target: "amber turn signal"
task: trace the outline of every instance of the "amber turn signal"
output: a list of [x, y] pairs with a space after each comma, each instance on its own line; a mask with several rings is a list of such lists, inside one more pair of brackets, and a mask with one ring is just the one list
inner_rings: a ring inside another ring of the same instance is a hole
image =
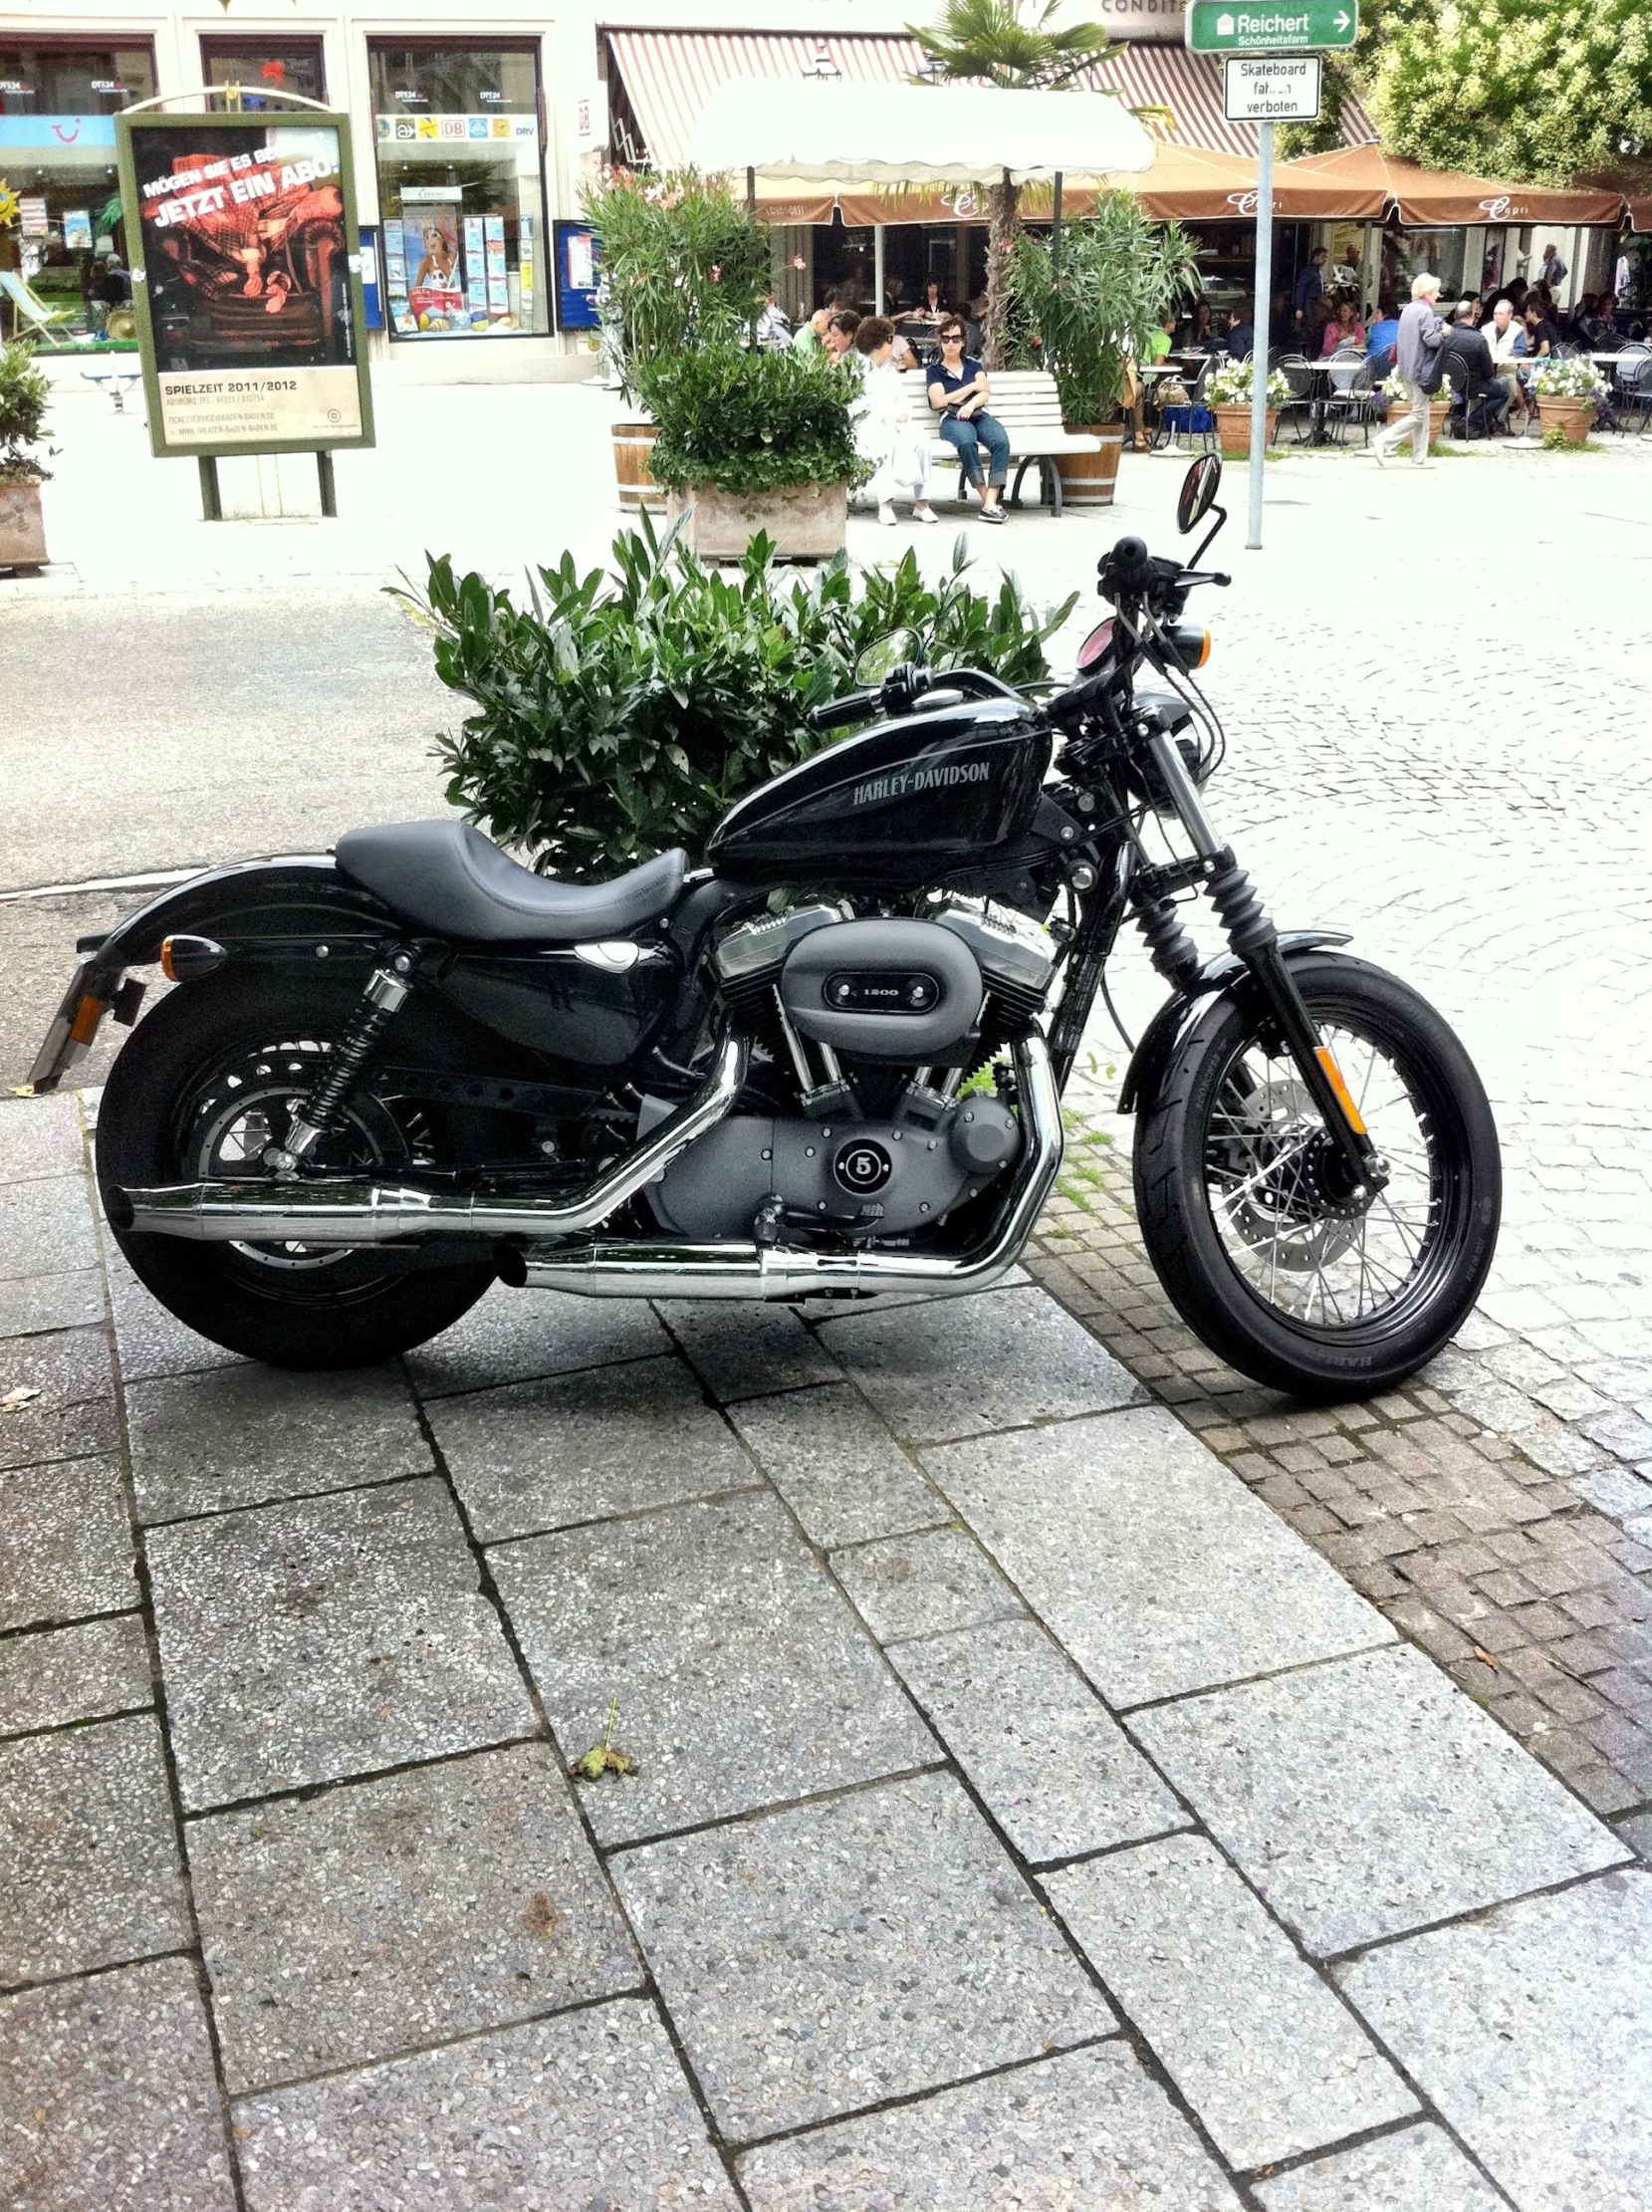
[[159, 963], [166, 978], [175, 983], [197, 980], [213, 972], [224, 964], [228, 957], [227, 949], [213, 940], [197, 935], [178, 934], [166, 938], [160, 948]]

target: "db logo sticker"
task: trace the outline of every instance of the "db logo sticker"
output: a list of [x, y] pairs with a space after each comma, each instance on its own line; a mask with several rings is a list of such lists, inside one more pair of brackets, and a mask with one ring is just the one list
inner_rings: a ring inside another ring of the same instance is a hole
[[875, 1193], [887, 1183], [892, 1170], [891, 1157], [881, 1144], [869, 1138], [857, 1137], [846, 1141], [840, 1146], [833, 1163], [834, 1176], [844, 1190], [859, 1196]]

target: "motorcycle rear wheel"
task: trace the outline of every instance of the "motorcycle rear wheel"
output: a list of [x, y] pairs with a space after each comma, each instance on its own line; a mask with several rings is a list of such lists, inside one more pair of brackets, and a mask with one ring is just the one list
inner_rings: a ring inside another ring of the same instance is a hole
[[[115, 1062], [99, 1110], [96, 1166], [107, 1210], [115, 1189], [262, 1175], [261, 1149], [284, 1133], [288, 1108], [306, 1097], [358, 1002], [355, 990], [229, 971], [176, 989], [139, 1023]], [[474, 1261], [419, 1268], [381, 1250], [197, 1242], [116, 1229], [113, 1234], [137, 1278], [174, 1316], [199, 1335], [257, 1361], [302, 1370], [369, 1365], [404, 1352], [451, 1326], [484, 1294], [494, 1277], [491, 1265]], [[348, 1109], [346, 1128], [317, 1164], [389, 1175], [415, 1162], [421, 1147], [418, 1129], [373, 1096], [370, 1076]]]
[[1492, 1111], [1472, 1061], [1446, 1022], [1408, 985], [1361, 961], [1323, 953], [1295, 959], [1292, 972], [1391, 1169], [1390, 1185], [1365, 1210], [1339, 1199], [1332, 1141], [1262, 1008], [1239, 993], [1216, 999], [1183, 1036], [1138, 1122], [1134, 1158], [1135, 1196], [1144, 1241], [1166, 1292], [1199, 1338], [1243, 1373], [1301, 1398], [1328, 1402], [1368, 1396], [1404, 1381], [1444, 1348], [1472, 1310], [1494, 1257], [1501, 1207], [1501, 1159]]

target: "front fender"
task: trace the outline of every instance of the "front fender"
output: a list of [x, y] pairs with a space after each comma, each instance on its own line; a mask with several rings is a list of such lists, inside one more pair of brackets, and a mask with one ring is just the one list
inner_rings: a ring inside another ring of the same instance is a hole
[[[1119, 1113], [1134, 1113], [1143, 1098], [1155, 1098], [1161, 1078], [1200, 999], [1230, 989], [1248, 973], [1244, 960], [1230, 951], [1207, 962], [1190, 989], [1176, 992], [1157, 1010], [1132, 1055], [1117, 1106]], [[1280, 932], [1278, 945], [1287, 958], [1298, 952], [1349, 943], [1349, 933], [1315, 929]]]
[[[353, 938], [365, 950], [396, 924], [386, 908], [340, 875], [330, 855], [243, 863], [207, 870], [167, 889], [105, 934], [79, 939], [79, 964], [31, 1072], [30, 1085], [37, 1094], [55, 1091], [89, 1051], [104, 1017], [119, 994], [126, 970], [156, 963], [166, 937], [185, 934], [294, 940], [296, 950], [324, 938], [348, 951]], [[141, 987], [134, 983], [117, 1019], [132, 1020]]]

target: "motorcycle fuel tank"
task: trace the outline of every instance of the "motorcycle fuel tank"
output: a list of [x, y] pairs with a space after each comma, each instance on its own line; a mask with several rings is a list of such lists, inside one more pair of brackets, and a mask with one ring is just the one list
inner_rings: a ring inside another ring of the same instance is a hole
[[948, 863], [985, 860], [1031, 826], [1050, 759], [1052, 737], [1032, 708], [1008, 699], [976, 702], [879, 723], [829, 746], [739, 801], [713, 833], [706, 856], [720, 875], [756, 879], [826, 873], [833, 880], [921, 880]]

